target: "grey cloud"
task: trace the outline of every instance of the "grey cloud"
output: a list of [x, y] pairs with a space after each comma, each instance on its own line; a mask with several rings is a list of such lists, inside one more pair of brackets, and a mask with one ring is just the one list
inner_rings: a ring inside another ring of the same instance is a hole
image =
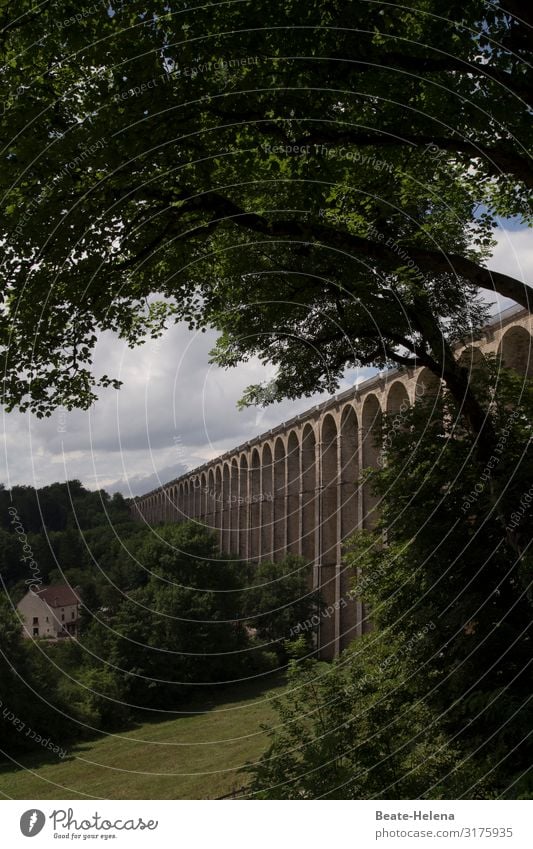
[[[109, 332], [101, 335], [95, 357], [95, 373], [107, 373], [124, 380], [121, 391], [105, 390], [90, 411], [56, 412], [50, 419], [38, 420], [31, 416], [14, 413], [4, 416], [5, 437], [4, 468], [0, 477], [6, 484], [23, 483], [38, 485], [77, 477], [91, 488], [104, 487], [110, 491], [140, 494], [283, 422], [313, 406], [322, 396], [286, 402], [262, 409], [237, 410], [236, 404], [246, 385], [269, 379], [271, 373], [258, 362], [250, 362], [228, 372], [207, 364], [216, 336], [215, 332], [192, 333], [182, 325], [170, 328], [162, 339], [131, 350]], [[501, 231], [491, 267], [527, 278], [527, 268], [533, 258], [526, 231]], [[356, 373], [346, 374], [343, 389], [353, 384]], [[365, 377], [373, 370], [365, 370]]]

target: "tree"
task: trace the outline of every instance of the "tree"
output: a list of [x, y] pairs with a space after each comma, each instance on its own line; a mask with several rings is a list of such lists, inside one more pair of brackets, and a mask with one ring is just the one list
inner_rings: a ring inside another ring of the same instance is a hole
[[[451, 348], [458, 335], [474, 333], [486, 315], [475, 294], [494, 290], [529, 308], [531, 291], [521, 281], [485, 268], [498, 215], [527, 216], [529, 117], [525, 99], [531, 88], [526, 59], [532, 40], [527, 22], [496, 4], [418, 0], [412, 7], [336, 2], [286, 3], [279, 7], [259, 1], [184, 10], [163, 3], [151, 14], [140, 3], [117, 4], [69, 24], [75, 6], [66, 1], [4, 8], [4, 116], [6, 208], [1, 228], [8, 247], [3, 268], [8, 291], [1, 320], [5, 403], [47, 416], [56, 405], [89, 406], [99, 385], [118, 385], [110, 375], [92, 376], [89, 366], [98, 330], [113, 330], [134, 346], [147, 334], [158, 335], [169, 320], [185, 320], [192, 326], [215, 326], [222, 333], [214, 358], [227, 367], [256, 354], [275, 363], [279, 372], [273, 387], [252, 387], [244, 398], [248, 402], [334, 389], [346, 365], [420, 363], [443, 377], [483, 446], [484, 418]], [[485, 453], [489, 453], [492, 434], [486, 425]]]
[[180, 525], [159, 526], [157, 535], [147, 534], [134, 554], [149, 577], [146, 585], [128, 592], [110, 624], [95, 623], [87, 635], [89, 644], [118, 678], [126, 702], [135, 707], [168, 707], [181, 702], [195, 685], [230, 683], [264, 664], [265, 654], [252, 644], [245, 627], [243, 589], [246, 579], [246, 568], [240, 563], [219, 554], [214, 536], [203, 527], [192, 522]]
[[273, 701], [280, 721], [270, 732], [271, 744], [257, 764], [245, 769], [253, 775], [251, 788], [256, 798], [277, 799], [459, 798], [482, 777], [469, 763], [461, 763], [461, 752], [445, 732], [437, 713], [424, 700], [414, 699], [410, 684], [414, 669], [389, 640], [366, 636], [329, 666], [313, 661], [291, 661], [287, 693]]
[[[485, 465], [476, 460], [467, 432], [462, 428], [455, 403], [446, 393], [429, 411], [427, 402], [419, 404], [406, 414], [403, 431], [396, 428], [388, 444], [385, 467], [371, 477], [380, 500], [379, 529], [369, 539], [360, 539], [348, 561], [368, 573], [368, 597], [374, 621], [395, 639], [406, 640], [434, 622], [426, 637], [415, 644], [410, 653], [420, 671], [412, 684], [419, 696], [426, 698], [444, 720], [444, 725], [487, 772], [497, 764], [497, 781], [501, 791], [518, 792], [532, 755], [528, 729], [532, 721], [529, 678], [533, 658], [531, 638], [532, 601], [531, 590], [531, 541], [533, 537], [531, 427], [533, 416], [533, 392], [529, 382], [525, 387], [520, 377], [490, 365], [476, 376], [478, 394], [491, 406], [498, 440], [494, 455]], [[380, 543], [386, 528], [387, 546]]]
[[271, 798], [323, 797], [354, 798], [531, 797], [531, 725], [533, 721], [530, 690], [532, 648], [531, 541], [533, 537], [531, 427], [533, 416], [533, 389], [511, 373], [500, 372], [489, 363], [487, 373], [478, 373], [476, 391], [492, 408], [498, 441], [492, 462], [486, 465], [477, 460], [453, 398], [446, 392], [438, 399], [422, 401], [403, 414], [402, 429], [389, 417], [384, 424], [385, 463], [367, 474], [379, 500], [380, 519], [375, 531], [359, 531], [350, 542], [345, 563], [363, 574], [364, 601], [371, 611], [373, 633], [353, 643], [331, 670], [317, 664], [293, 663], [294, 693], [279, 704], [282, 721], [272, 732], [272, 746], [254, 772], [254, 789]]
[[[281, 662], [287, 662], [287, 643], [302, 630], [301, 625], [316, 613], [320, 603], [319, 594], [312, 590], [312, 567], [301, 558], [289, 554], [283, 561], [274, 562], [264, 561], [251, 570], [250, 583], [245, 596], [245, 608], [250, 626], [254, 628], [259, 639], [265, 642], [268, 648], [273, 648]], [[307, 650], [312, 650], [312, 638], [315, 628], [305, 630]]]
[[46, 653], [42, 645], [37, 645], [23, 637], [21, 624], [9, 601], [4, 595], [0, 596], [0, 755], [8, 759], [19, 756], [21, 752], [31, 751], [37, 758], [66, 753], [66, 747], [71, 740], [83, 735], [85, 717], [72, 698], [73, 690], [66, 685], [60, 669]]

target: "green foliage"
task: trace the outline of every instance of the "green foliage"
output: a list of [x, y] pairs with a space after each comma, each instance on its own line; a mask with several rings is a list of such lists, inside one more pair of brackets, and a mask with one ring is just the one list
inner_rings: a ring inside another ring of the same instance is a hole
[[[531, 763], [532, 751], [527, 739], [533, 716], [529, 699], [532, 650], [530, 628], [532, 615], [530, 542], [533, 535], [533, 515], [526, 498], [532, 481], [531, 432], [533, 417], [533, 388], [513, 373], [495, 369], [494, 363], [477, 380], [496, 433], [496, 449], [484, 465], [476, 459], [471, 442], [461, 426], [456, 403], [445, 393], [436, 403], [418, 404], [406, 414], [402, 431], [395, 430], [383, 469], [372, 476], [376, 493], [381, 499], [380, 524], [374, 535], [358, 536], [347, 562], [361, 566], [368, 579], [367, 595], [376, 625], [403, 642], [432, 622], [435, 627], [410, 650], [421, 672], [413, 684], [443, 717], [445, 723], [478, 764], [485, 764], [488, 771], [496, 763], [499, 788], [505, 790]], [[518, 524], [512, 520], [519, 509], [521, 514]], [[380, 540], [386, 528], [387, 546]], [[433, 683], [429, 692], [424, 676]], [[497, 391], [491, 390], [497, 380]]]
[[[287, 661], [288, 642], [294, 634], [298, 632], [298, 625], [305, 622], [316, 612], [319, 605], [319, 594], [312, 590], [312, 567], [301, 558], [289, 554], [283, 561], [274, 562], [263, 562], [253, 569], [251, 581], [246, 593], [245, 603], [250, 625], [256, 632], [259, 639], [268, 645], [272, 645], [282, 664]], [[313, 628], [306, 632], [304, 640], [307, 653], [312, 649]]]
[[[316, 607], [319, 597], [309, 589], [309, 568], [301, 559], [290, 556], [278, 563], [265, 563], [253, 567], [219, 553], [215, 537], [197, 522], [160, 526], [157, 534], [141, 534], [129, 551], [119, 556], [113, 575], [127, 569], [134, 560], [136, 577], [133, 587], [103, 616], [114, 632], [109, 633], [105, 624], [89, 626], [88, 639], [95, 646], [105, 646], [105, 655], [123, 682], [127, 700], [140, 705], [170, 704], [185, 697], [193, 685], [235, 680], [244, 675], [287, 663], [286, 641], [297, 624], [305, 620]], [[309, 632], [307, 650], [311, 649]]]
[[[43, 757], [64, 757], [71, 741], [85, 735], [84, 722], [87, 716], [71, 698], [64, 686], [61, 670], [46, 653], [42, 646], [23, 639], [20, 621], [3, 594], [0, 598], [0, 753], [7, 758], [16, 757], [20, 752], [31, 751]], [[42, 747], [36, 736], [50, 742], [50, 746]], [[61, 753], [52, 751], [55, 746]]]
[[[149, 8], [136, 0], [83, 14], [68, 0], [35, 7], [27, 0], [1, 8], [3, 67], [0, 77], [1, 127], [4, 140], [2, 187], [6, 197], [0, 227], [6, 250], [3, 268], [5, 299], [0, 319], [4, 403], [45, 416], [58, 405], [89, 407], [99, 386], [120, 385], [113, 376], [91, 374], [91, 361], [99, 330], [112, 330], [133, 346], [148, 336], [160, 336], [168, 322], [182, 320], [193, 326], [215, 326], [222, 334], [214, 355], [217, 363], [228, 366], [254, 355], [274, 362], [280, 372], [273, 398], [334, 388], [346, 364], [399, 362], [406, 349], [448, 376], [446, 344], [483, 321], [483, 307], [475, 298], [479, 286], [528, 304], [522, 282], [483, 268], [500, 216], [529, 216], [530, 173], [524, 153], [530, 146], [528, 47], [532, 40], [526, 23], [481, 0], [465, 3], [418, 0], [411, 6], [342, 2], [210, 4], [182, 10], [159, 0]], [[245, 397], [258, 400], [264, 391], [256, 387]]]
[[531, 708], [532, 616], [530, 541], [533, 535], [531, 485], [533, 466], [530, 449], [533, 414], [533, 389], [529, 383], [491, 363], [473, 379], [496, 436], [494, 457], [481, 463], [450, 393], [426, 399], [403, 413], [401, 429], [393, 416], [384, 418], [385, 463], [365, 475], [379, 500], [379, 520], [375, 530], [355, 533], [346, 551], [346, 564], [360, 571], [365, 605], [371, 610], [373, 632], [355, 642], [331, 667], [297, 659], [291, 663], [291, 697], [277, 706], [281, 721], [271, 732], [272, 745], [257, 767], [251, 768], [256, 792], [263, 798], [487, 798], [505, 796], [531, 799]]
[[[281, 644], [298, 618], [306, 613], [314, 597], [305, 584], [307, 571], [296, 557], [279, 564], [265, 564], [257, 570], [219, 553], [214, 535], [198, 523], [158, 526], [157, 534], [130, 520], [127, 503], [120, 497], [88, 492], [77, 482], [34, 490], [28, 486], [0, 492], [6, 503], [7, 529], [0, 531], [0, 562], [5, 585], [1, 622], [4, 629], [3, 646], [6, 653], [1, 692], [11, 693], [25, 724], [45, 725], [66, 743], [99, 730], [120, 728], [141, 708], [168, 709], [186, 703], [195, 687], [229, 682], [270, 670], [287, 660]], [[24, 641], [18, 617], [9, 611], [9, 598], [14, 604], [28, 591], [18, 535], [27, 525], [38, 532], [26, 534], [43, 583], [67, 581], [80, 590], [82, 601], [79, 641]], [[10, 753], [24, 747], [23, 739], [7, 735], [3, 741]], [[28, 689], [38, 693], [31, 711], [25, 703]], [[10, 521], [7, 505], [15, 505], [17, 522]], [[255, 637], [253, 626], [259, 618], [262, 630]], [[270, 642], [279, 643], [278, 652], [270, 651]], [[39, 523], [39, 507], [47, 518]]]
[[293, 696], [275, 701], [279, 722], [271, 733], [272, 743], [258, 765], [247, 769], [253, 776], [252, 788], [259, 798], [281, 799], [458, 798], [483, 777], [473, 771], [470, 764], [461, 762], [461, 753], [447, 735], [437, 713], [422, 699], [417, 699], [412, 692], [411, 679], [417, 669], [400, 655], [399, 645], [386, 636], [366, 635], [344, 653], [342, 659], [328, 666], [315, 661], [291, 661], [289, 676], [289, 691]]

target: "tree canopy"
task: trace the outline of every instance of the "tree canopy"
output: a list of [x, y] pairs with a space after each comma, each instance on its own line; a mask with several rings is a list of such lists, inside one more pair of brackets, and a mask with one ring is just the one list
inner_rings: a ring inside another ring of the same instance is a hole
[[[5, 3], [2, 12], [2, 218], [4, 303], [0, 321], [5, 405], [46, 415], [56, 406], [89, 406], [99, 385], [118, 385], [113, 375], [92, 375], [91, 358], [100, 331], [113, 330], [133, 346], [174, 320], [221, 331], [213, 359], [227, 367], [256, 355], [277, 365], [275, 385], [250, 387], [246, 403], [334, 389], [346, 365], [419, 363], [441, 375], [458, 398], [470, 391], [450, 347], [459, 336], [473, 333], [487, 315], [479, 291], [497, 292], [530, 308], [530, 290], [522, 281], [486, 268], [499, 215], [528, 220], [531, 174], [528, 168], [531, 29], [517, 3], [415, 1], [410, 7], [359, 2], [211, 3], [191, 9], [171, 2], [114, 2], [85, 11], [68, 1]], [[480, 429], [481, 414], [468, 396], [464, 408], [474, 430]]]
[[379, 522], [373, 531], [358, 531], [346, 545], [345, 565], [355, 574], [354, 587], [371, 611], [372, 631], [354, 642], [329, 666], [311, 660], [292, 662], [290, 695], [277, 705], [280, 721], [273, 722], [270, 747], [258, 763], [249, 767], [254, 777], [253, 789], [261, 798], [531, 798], [531, 685], [532, 643], [531, 543], [533, 527], [531, 505], [533, 501], [531, 443], [533, 393], [528, 385], [517, 405], [517, 376], [503, 373], [496, 397], [479, 378], [478, 395], [493, 403], [499, 446], [490, 467], [472, 455], [472, 445], [459, 418], [457, 405], [448, 392], [428, 403], [421, 401], [405, 412], [401, 430], [390, 416], [384, 423], [387, 463], [372, 472], [370, 482], [380, 500]]

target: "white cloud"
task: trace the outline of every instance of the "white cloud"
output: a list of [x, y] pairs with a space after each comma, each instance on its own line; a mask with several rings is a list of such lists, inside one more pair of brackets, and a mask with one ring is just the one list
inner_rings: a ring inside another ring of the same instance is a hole
[[[162, 339], [132, 350], [108, 333], [101, 337], [95, 356], [95, 373], [105, 372], [124, 380], [121, 391], [105, 390], [90, 411], [57, 412], [48, 420], [39, 420], [28, 414], [4, 414], [3, 481], [8, 485], [23, 483], [39, 486], [58, 480], [78, 478], [88, 487], [121, 491], [125, 494], [138, 494], [149, 490], [310, 408], [324, 397], [319, 395], [295, 402], [289, 401], [262, 409], [237, 410], [236, 404], [246, 385], [270, 379], [273, 375], [256, 360], [226, 372], [208, 363], [208, 356], [216, 337], [215, 333], [191, 333], [184, 324], [171, 328]], [[528, 280], [532, 280], [533, 248], [525, 231], [498, 231], [498, 243], [489, 267]], [[340, 391], [366, 379], [374, 370], [366, 369], [347, 373]]]
[[[487, 265], [489, 269], [512, 276], [530, 285], [533, 283], [533, 241], [529, 229], [510, 230], [503, 227], [497, 229], [495, 236], [497, 240], [497, 244]], [[515, 305], [515, 301], [495, 295], [494, 299], [498, 309], [502, 310]]]

